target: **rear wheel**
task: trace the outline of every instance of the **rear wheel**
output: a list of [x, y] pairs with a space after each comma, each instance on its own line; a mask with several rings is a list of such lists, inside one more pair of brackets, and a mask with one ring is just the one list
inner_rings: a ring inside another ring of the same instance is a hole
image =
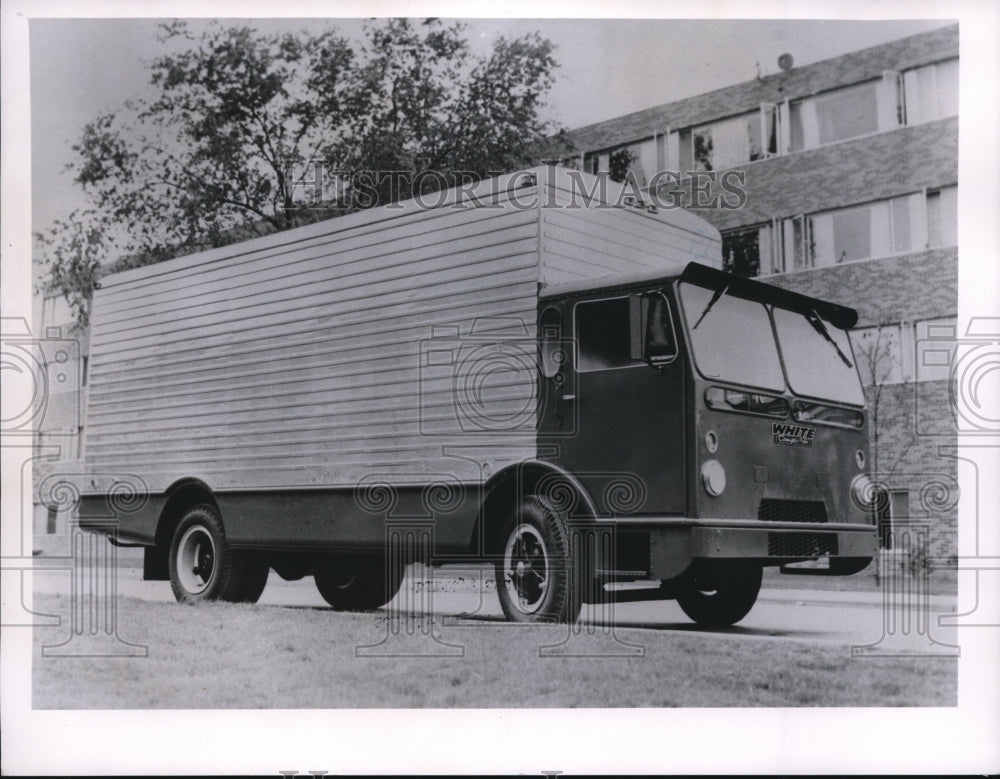
[[579, 575], [571, 561], [570, 535], [565, 520], [549, 503], [535, 495], [524, 501], [505, 526], [502, 535], [502, 559], [496, 564], [495, 575], [501, 607], [508, 620], [519, 622], [573, 622], [578, 617], [581, 607]]
[[736, 624], [748, 614], [757, 600], [762, 580], [762, 568], [757, 567], [733, 572], [697, 572], [681, 586], [677, 594], [678, 603], [686, 615], [699, 625], [710, 627], [722, 627]]
[[391, 600], [399, 590], [406, 567], [398, 563], [388, 565], [382, 556], [346, 556], [326, 559], [314, 567], [314, 577], [318, 591], [330, 606], [339, 610], [371, 610], [383, 606]]
[[266, 584], [268, 567], [265, 561], [252, 554], [232, 550], [228, 545], [220, 513], [212, 504], [200, 504], [189, 509], [174, 532], [169, 555], [169, 571], [172, 590], [178, 602], [191, 603], [213, 600], [222, 600], [234, 602], [257, 602]]

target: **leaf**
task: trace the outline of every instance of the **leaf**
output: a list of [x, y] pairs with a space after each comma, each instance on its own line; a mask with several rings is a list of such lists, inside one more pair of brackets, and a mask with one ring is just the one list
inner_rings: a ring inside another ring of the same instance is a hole
[[[158, 39], [163, 47], [148, 65], [152, 98], [125, 102], [117, 112], [101, 113], [81, 129], [70, 171], [90, 204], [39, 234], [36, 250], [48, 271], [47, 285], [64, 294], [83, 324], [87, 320], [93, 283], [111, 267], [132, 267], [406, 197], [418, 171], [437, 171], [448, 182], [469, 180], [534, 162], [543, 139], [552, 131], [539, 112], [556, 68], [552, 44], [537, 34], [496, 40], [490, 55], [472, 60], [462, 25], [434, 19], [368, 21], [362, 42], [352, 42], [334, 29], [270, 36], [247, 26], [212, 25], [197, 36], [181, 21], [161, 23]], [[322, 168], [310, 179], [301, 176], [304, 163]], [[299, 164], [299, 175], [289, 176], [291, 163]], [[422, 186], [441, 186], [424, 177]]]

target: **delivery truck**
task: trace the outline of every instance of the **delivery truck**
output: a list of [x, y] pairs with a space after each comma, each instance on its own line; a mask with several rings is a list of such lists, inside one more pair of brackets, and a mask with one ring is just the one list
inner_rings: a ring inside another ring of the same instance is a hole
[[596, 176], [555, 166], [544, 166], [105, 277], [94, 297], [80, 523], [119, 543], [144, 546], [144, 577], [169, 581], [178, 601], [257, 601], [271, 571], [288, 580], [310, 576], [334, 609], [374, 609], [394, 598], [408, 563], [493, 565], [502, 610], [511, 621], [574, 621], [584, 601], [672, 598], [700, 625], [729, 625], [749, 613], [768, 565], [790, 572], [806, 561], [829, 575], [847, 575], [864, 569], [875, 553], [865, 400], [848, 332], [858, 319], [855, 310], [722, 272], [720, 234], [704, 220]]

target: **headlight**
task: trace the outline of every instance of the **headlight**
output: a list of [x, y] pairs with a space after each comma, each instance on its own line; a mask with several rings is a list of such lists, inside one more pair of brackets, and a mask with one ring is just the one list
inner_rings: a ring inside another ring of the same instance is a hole
[[726, 475], [724, 467], [716, 460], [712, 459], [705, 462], [701, 469], [701, 474], [705, 490], [712, 496], [716, 496], [721, 495], [726, 486]]
[[877, 490], [876, 486], [866, 474], [860, 474], [852, 481], [851, 488], [851, 492], [852, 498], [856, 506], [865, 511], [871, 510], [875, 505], [877, 494]]

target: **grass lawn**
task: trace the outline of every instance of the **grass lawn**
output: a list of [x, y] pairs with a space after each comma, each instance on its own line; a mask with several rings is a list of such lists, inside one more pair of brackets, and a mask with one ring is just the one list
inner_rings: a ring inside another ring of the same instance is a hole
[[[68, 626], [35, 630], [32, 677], [34, 708], [140, 708], [675, 707], [726, 706], [955, 706], [957, 662], [943, 659], [851, 659], [847, 647], [696, 633], [683, 634], [620, 628], [618, 638], [646, 645], [645, 657], [539, 657], [539, 646], [558, 643], [568, 632], [565, 626], [519, 626], [502, 623], [429, 624], [419, 617], [390, 623], [386, 613], [346, 614], [323, 609], [216, 604], [193, 607], [120, 598], [118, 615], [123, 639], [148, 646], [148, 658], [41, 657], [41, 646], [61, 643], [69, 634]], [[419, 632], [430, 627], [446, 642], [464, 647], [464, 657], [357, 657], [355, 647], [380, 643], [391, 626]], [[38, 594], [34, 608], [42, 613], [69, 614], [68, 596]]]

